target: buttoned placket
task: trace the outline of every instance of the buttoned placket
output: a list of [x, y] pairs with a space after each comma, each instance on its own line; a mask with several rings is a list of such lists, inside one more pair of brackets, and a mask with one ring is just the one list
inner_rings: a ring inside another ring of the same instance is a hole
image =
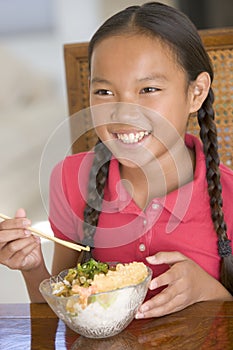
[[159, 215], [161, 208], [162, 210], [161, 204], [157, 202], [153, 202], [147, 209], [145, 213], [145, 215], [142, 220], [142, 230], [147, 234], [144, 234], [139, 238], [138, 243], [138, 255], [142, 257], [145, 257], [149, 255], [150, 247], [151, 234], [152, 234], [151, 230], [153, 225], [152, 221], [154, 221], [155, 216], [154, 218], [153, 211], [157, 217], [158, 213]]

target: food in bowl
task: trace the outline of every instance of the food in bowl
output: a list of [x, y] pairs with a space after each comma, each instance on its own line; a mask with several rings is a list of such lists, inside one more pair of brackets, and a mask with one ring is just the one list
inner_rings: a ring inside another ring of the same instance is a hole
[[138, 308], [145, 298], [150, 280], [152, 276], [152, 271], [143, 262], [134, 262], [127, 264], [115, 264], [98, 262], [92, 259], [88, 262], [83, 264], [78, 264], [76, 268], [63, 271], [59, 275], [43, 281], [40, 285], [40, 290], [45, 299], [54, 311], [71, 329], [84, 336], [92, 338], [102, 338], [112, 336], [121, 332], [133, 319]]

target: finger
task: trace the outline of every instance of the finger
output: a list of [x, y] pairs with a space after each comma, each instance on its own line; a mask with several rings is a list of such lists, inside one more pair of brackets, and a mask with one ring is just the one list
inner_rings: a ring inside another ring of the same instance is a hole
[[26, 217], [26, 211], [22, 208], [20, 208], [16, 211], [15, 218], [20, 218], [24, 219], [20, 221], [19, 220], [16, 222], [20, 224], [21, 222], [23, 226], [26, 227], [31, 225], [31, 221], [27, 218]]
[[167, 288], [163, 290], [163, 291], [153, 298], [144, 303], [139, 309], [137, 315], [136, 313], [136, 318], [143, 318], [158, 317], [178, 311], [184, 308], [184, 298], [182, 294], [175, 294], [170, 287]]
[[4, 220], [4, 221], [0, 223], [0, 231], [5, 230], [23, 229], [29, 227], [31, 225], [31, 221], [29, 219], [25, 218], [16, 218], [12, 219]]
[[39, 244], [38, 242], [34, 242], [34, 243], [26, 247], [21, 251], [16, 253], [12, 258], [8, 260], [7, 265], [10, 268], [20, 270], [26, 267], [24, 266], [30, 261], [27, 259], [31, 259], [31, 255], [36, 248], [37, 248]]
[[160, 307], [168, 303], [175, 298], [176, 294], [174, 290], [174, 289], [169, 286], [164, 289], [158, 294], [149, 300], [144, 303], [140, 308], [140, 310], [144, 312], [147, 311], [151, 310], [151, 309]]
[[15, 218], [11, 219], [7, 219], [1, 222], [0, 225], [0, 231], [3, 230], [18, 228], [22, 228], [27, 227], [31, 225], [31, 221], [27, 218], [26, 217], [26, 213], [24, 209], [21, 208], [16, 211]]
[[23, 260], [39, 245], [40, 245], [41, 242], [39, 237], [35, 237], [35, 236], [29, 241], [30, 240], [25, 240], [24, 244], [22, 246], [22, 243], [20, 249], [16, 249], [18, 250], [12, 255], [11, 259], [17, 260], [18, 259]]
[[181, 297], [179, 302], [179, 297], [178, 295], [176, 298], [155, 308], [153, 308], [138, 315], [137, 316], [136, 318], [146, 318], [159, 317], [173, 313], [181, 310], [188, 306], [188, 304], [184, 306], [181, 300], [184, 300]]
[[160, 252], [154, 255], [147, 257], [146, 259], [149, 263], [153, 265], [162, 264], [173, 264], [177, 262], [183, 261], [187, 259], [184, 255], [179, 252], [175, 251], [171, 252]]
[[32, 236], [32, 237], [25, 239], [20, 239], [13, 242], [8, 243], [1, 251], [1, 262], [11, 268], [18, 268], [22, 266], [22, 262], [25, 260], [26, 256], [32, 252], [40, 243], [40, 241], [39, 237], [36, 237]]
[[182, 276], [180, 274], [180, 269], [174, 268], [178, 265], [175, 265], [162, 274], [158, 276], [151, 280], [149, 287], [150, 290], [153, 290], [160, 287], [169, 285], [173, 284], [179, 280]]
[[18, 251], [22, 251], [26, 246], [36, 242], [37, 241], [34, 236], [32, 236], [28, 238], [25, 237], [18, 239], [13, 240], [6, 243], [1, 249], [1, 260], [5, 259], [6, 260], [7, 260], [14, 256]]
[[32, 235], [31, 232], [28, 231], [23, 229], [13, 229], [15, 230], [10, 229], [8, 230], [4, 230], [0, 235], [0, 245], [4, 245], [12, 241], [13, 241], [28, 237]]
[[24, 209], [23, 208], [19, 208], [16, 212], [15, 217], [18, 218], [26, 218], [26, 213]]

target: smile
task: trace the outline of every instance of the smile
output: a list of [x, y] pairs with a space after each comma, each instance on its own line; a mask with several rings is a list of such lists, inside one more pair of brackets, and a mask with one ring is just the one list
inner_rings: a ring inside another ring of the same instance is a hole
[[119, 140], [126, 144], [131, 144], [140, 142], [143, 138], [149, 135], [149, 132], [147, 131], [142, 131], [134, 133], [132, 132], [128, 134], [126, 133], [117, 133], [116, 135], [118, 139]]

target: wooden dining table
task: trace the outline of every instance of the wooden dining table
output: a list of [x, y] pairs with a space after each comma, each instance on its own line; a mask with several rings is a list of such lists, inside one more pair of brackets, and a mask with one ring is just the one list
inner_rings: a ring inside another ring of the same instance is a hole
[[163, 317], [140, 320], [133, 320], [129, 326], [119, 334], [113, 337], [102, 339], [89, 339], [79, 335], [70, 329], [60, 320], [56, 316], [47, 304], [0, 304], [0, 349], [3, 350], [39, 350], [56, 349], [61, 350], [65, 349], [100, 350], [141, 350], [154, 349], [161, 350], [165, 349], [186, 350], [206, 350], [210, 349], [219, 350], [226, 350], [233, 349], [233, 302], [219, 302], [203, 302], [195, 304], [181, 311]]

